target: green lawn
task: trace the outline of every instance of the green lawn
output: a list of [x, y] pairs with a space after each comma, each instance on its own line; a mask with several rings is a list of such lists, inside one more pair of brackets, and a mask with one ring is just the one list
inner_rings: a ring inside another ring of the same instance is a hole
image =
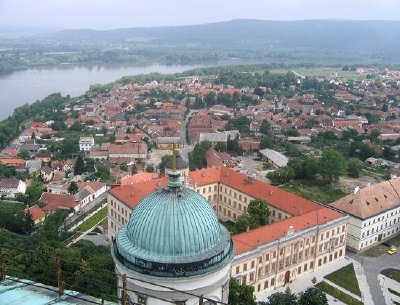
[[361, 254], [367, 256], [372, 257], [377, 257], [387, 253], [387, 251], [390, 249], [387, 247], [382, 245], [382, 244], [378, 244], [380, 245], [377, 245], [368, 249]]
[[388, 241], [390, 244], [395, 246], [398, 247], [400, 246], [400, 234], [392, 238]]
[[325, 276], [326, 279], [345, 289], [350, 292], [361, 297], [361, 293], [358, 282], [356, 276], [353, 264], [350, 264], [332, 273]]
[[386, 269], [382, 271], [381, 270], [381, 274], [390, 278], [400, 283], [400, 270], [396, 269], [395, 269], [389, 268], [391, 269]]
[[104, 207], [99, 211], [83, 223], [77, 228], [77, 231], [85, 232], [94, 226], [99, 222], [104, 219], [107, 215], [107, 207]]
[[334, 287], [325, 282], [321, 282], [316, 285], [316, 287], [317, 287], [326, 293], [330, 295], [344, 303], [350, 305], [363, 305], [364, 303], [356, 299], [349, 295]]
[[284, 185], [283, 188], [284, 189], [301, 197], [311, 200], [319, 202], [323, 204], [328, 204], [337, 200], [347, 195], [341, 189], [337, 189], [329, 185], [318, 182], [302, 181], [293, 181]]

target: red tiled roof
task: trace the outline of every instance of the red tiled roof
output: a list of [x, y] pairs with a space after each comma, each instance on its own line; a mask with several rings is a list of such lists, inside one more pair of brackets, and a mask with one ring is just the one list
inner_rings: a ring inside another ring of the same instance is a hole
[[26, 161], [24, 159], [18, 158], [2, 158], [4, 159], [0, 159], [0, 164], [2, 164], [7, 166], [20, 165], [24, 165]]
[[55, 211], [58, 208], [74, 208], [77, 204], [77, 203], [72, 195], [60, 194], [49, 193], [45, 192], [46, 193], [42, 193], [40, 200], [41, 201], [46, 205], [41, 208], [46, 213]]
[[133, 185], [124, 185], [113, 188], [109, 191], [109, 193], [130, 207], [134, 209], [141, 199], [156, 189], [161, 188], [165, 186], [167, 182], [167, 178], [163, 176], [163, 178], [147, 181]]
[[252, 179], [250, 183], [246, 175], [226, 167], [217, 167], [215, 168], [210, 168], [189, 172], [189, 183], [192, 185], [205, 185], [220, 182], [255, 198], [263, 198], [270, 204], [294, 216], [310, 212], [322, 207], [318, 204], [313, 202], [259, 180]]
[[35, 205], [31, 207], [25, 209], [25, 213], [27, 213], [28, 209], [31, 215], [32, 220], [35, 221], [37, 220], [45, 217], [45, 214], [41, 208], [36, 205]]
[[289, 227], [293, 227], [295, 233], [296, 232], [310, 228], [320, 224], [323, 224], [343, 216], [342, 214], [338, 212], [322, 206], [320, 209], [298, 216], [290, 218], [274, 223], [243, 233], [236, 235], [232, 237], [235, 246], [235, 250], [237, 255], [254, 249], [262, 245], [286, 236], [288, 232]]
[[121, 185], [131, 185], [147, 181], [153, 180], [159, 178], [159, 174], [155, 173], [140, 173], [124, 178], [121, 179]]

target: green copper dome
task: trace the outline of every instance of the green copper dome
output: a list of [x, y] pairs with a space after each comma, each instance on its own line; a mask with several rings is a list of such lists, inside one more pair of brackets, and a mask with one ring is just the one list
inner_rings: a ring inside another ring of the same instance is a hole
[[142, 273], [159, 276], [188, 276], [203, 273], [224, 266], [231, 261], [233, 254], [233, 245], [228, 231], [219, 222], [211, 206], [204, 197], [189, 189], [179, 186], [179, 176], [175, 177], [172, 173], [167, 187], [153, 192], [142, 199], [132, 213], [128, 224], [122, 227], [118, 234], [114, 252], [117, 258], [129, 268]]

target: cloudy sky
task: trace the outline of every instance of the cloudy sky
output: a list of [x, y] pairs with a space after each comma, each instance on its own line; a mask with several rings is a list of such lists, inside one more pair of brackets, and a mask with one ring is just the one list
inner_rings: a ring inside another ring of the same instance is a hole
[[125, 27], [196, 24], [243, 18], [273, 20], [335, 19], [372, 20], [400, 20], [400, 0], [394, 0], [189, 0], [60, 0], [0, 0], [0, 26], [18, 25], [29, 26], [42, 26], [56, 28], [88, 28], [105, 29]]

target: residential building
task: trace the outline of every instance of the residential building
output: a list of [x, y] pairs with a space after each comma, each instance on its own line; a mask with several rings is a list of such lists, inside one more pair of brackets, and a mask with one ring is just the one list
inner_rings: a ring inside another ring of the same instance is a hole
[[84, 152], [90, 151], [91, 147], [94, 146], [95, 142], [94, 138], [92, 137], [80, 137], [79, 143], [79, 147], [80, 151], [86, 151]]
[[27, 208], [24, 210], [27, 214], [29, 210], [32, 220], [36, 226], [42, 224], [45, 220], [46, 215], [40, 207], [36, 205]]
[[58, 209], [68, 209], [66, 210], [73, 209], [76, 213], [79, 209], [79, 204], [75, 199], [73, 195], [65, 194], [56, 194], [44, 192], [41, 196], [39, 200], [44, 203], [44, 205], [41, 209], [47, 214], [55, 212]]
[[26, 190], [26, 185], [23, 181], [15, 179], [0, 179], [0, 195], [9, 198], [15, 198], [15, 195], [19, 193], [24, 194], [25, 194]]
[[353, 193], [342, 198], [330, 204], [330, 206], [349, 215], [347, 243], [347, 246], [354, 251], [362, 251], [378, 243], [391, 237], [399, 232], [400, 228], [400, 196], [398, 192], [400, 188], [400, 177], [362, 188], [357, 187]]

